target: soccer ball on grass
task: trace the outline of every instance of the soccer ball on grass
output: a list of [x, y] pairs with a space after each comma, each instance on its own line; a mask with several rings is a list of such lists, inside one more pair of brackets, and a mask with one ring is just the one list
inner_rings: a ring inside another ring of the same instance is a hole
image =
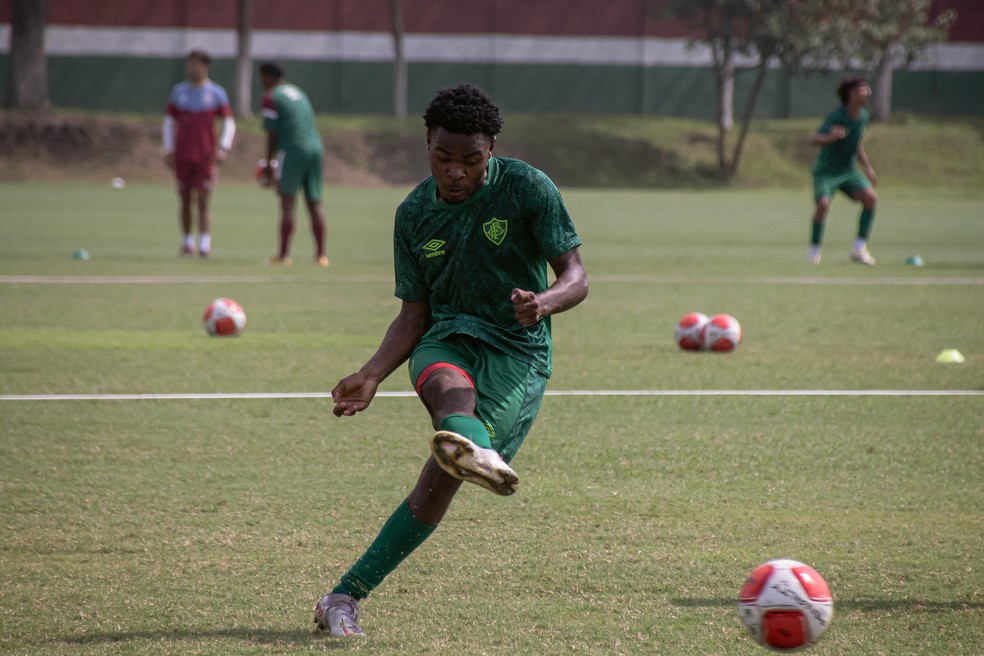
[[236, 301], [226, 298], [216, 298], [206, 309], [203, 316], [204, 328], [209, 335], [216, 336], [237, 336], [241, 334], [246, 325], [246, 316], [244, 310]]
[[695, 351], [700, 349], [703, 343], [703, 337], [702, 332], [705, 325], [709, 320], [708, 316], [699, 312], [691, 312], [682, 317], [678, 323], [675, 330], [675, 340], [681, 349]]
[[272, 176], [267, 174], [266, 170], [267, 164], [267, 159], [261, 159], [256, 162], [254, 175], [256, 180], [260, 187], [265, 188], [269, 188], [273, 186], [278, 179], [277, 175], [278, 160], [270, 160], [273, 171]]
[[833, 612], [832, 598], [828, 585], [815, 569], [799, 561], [788, 559], [777, 559], [762, 564], [751, 573], [741, 588], [738, 606], [741, 621], [754, 640], [767, 647], [779, 651], [793, 651], [810, 646], [819, 640], [829, 625]]
[[732, 316], [728, 314], [718, 314], [709, 319], [703, 328], [702, 335], [703, 349], [720, 352], [727, 352], [734, 351], [742, 341], [742, 331], [739, 322]]

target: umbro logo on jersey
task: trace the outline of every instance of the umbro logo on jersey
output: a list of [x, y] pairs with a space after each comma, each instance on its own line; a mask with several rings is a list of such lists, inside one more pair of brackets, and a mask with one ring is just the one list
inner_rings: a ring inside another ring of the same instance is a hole
[[423, 250], [428, 251], [426, 258], [431, 258], [443, 255], [447, 252], [443, 247], [447, 244], [444, 240], [432, 239], [422, 246]]
[[493, 243], [498, 246], [502, 244], [506, 236], [508, 228], [508, 221], [498, 219], [493, 217], [491, 220], [483, 224], [483, 230], [486, 237]]

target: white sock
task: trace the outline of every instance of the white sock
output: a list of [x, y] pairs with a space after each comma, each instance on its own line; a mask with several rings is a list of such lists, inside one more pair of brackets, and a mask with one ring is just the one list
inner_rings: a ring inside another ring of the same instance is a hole
[[211, 240], [210, 233], [203, 233], [200, 237], [200, 252], [209, 252], [210, 248]]
[[863, 251], [866, 247], [866, 240], [859, 238], [855, 240], [854, 252], [859, 252]]

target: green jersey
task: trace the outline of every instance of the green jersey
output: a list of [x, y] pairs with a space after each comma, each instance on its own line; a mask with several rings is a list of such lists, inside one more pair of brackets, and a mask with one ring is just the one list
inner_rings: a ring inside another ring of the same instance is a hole
[[842, 106], [827, 115], [823, 124], [818, 132], [828, 134], [833, 125], [842, 125], [846, 131], [845, 137], [829, 144], [821, 146], [813, 170], [814, 174], [826, 175], [850, 172], [856, 170], [856, 161], [858, 149], [869, 123], [869, 114], [866, 108], [861, 108], [857, 120], [851, 117], [846, 107]]
[[427, 335], [438, 340], [456, 333], [469, 334], [549, 376], [553, 365], [549, 318], [527, 328], [517, 322], [510, 292], [517, 288], [538, 293], [548, 288], [547, 262], [582, 244], [557, 188], [544, 173], [519, 160], [492, 157], [489, 161], [486, 183], [461, 204], [449, 204], [438, 199], [435, 180], [429, 177], [412, 191], [397, 209], [394, 236], [396, 296], [407, 302], [429, 302], [433, 322]]
[[309, 149], [324, 149], [316, 127], [314, 111], [305, 93], [293, 84], [286, 83], [275, 86], [267, 92], [262, 100], [263, 130], [277, 132], [277, 149], [282, 150], [290, 148]]

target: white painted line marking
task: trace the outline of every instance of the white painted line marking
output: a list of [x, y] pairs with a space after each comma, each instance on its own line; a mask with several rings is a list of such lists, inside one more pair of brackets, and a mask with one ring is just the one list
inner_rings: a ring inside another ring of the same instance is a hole
[[[945, 397], [984, 396], [984, 390], [559, 390], [546, 392], [546, 396], [643, 396], [650, 397], [673, 396], [764, 396], [781, 397], [800, 396], [821, 397], [832, 396], [855, 397]], [[130, 400], [209, 400], [294, 399], [320, 399], [331, 398], [330, 392], [272, 392], [268, 393], [227, 393], [93, 394], [48, 394], [26, 395], [0, 395], [0, 401], [48, 401], [103, 400], [109, 401]], [[392, 398], [416, 397], [415, 392], [379, 392], [375, 397]]]
[[[935, 285], [972, 286], [984, 285], [984, 277], [835, 277], [761, 276], [735, 277], [656, 275], [593, 275], [590, 281], [599, 283], [674, 284], [686, 283], [699, 284], [764, 284], [787, 285], [929, 286]], [[74, 276], [40, 275], [0, 275], [0, 284], [79, 284], [98, 285], [115, 284], [122, 285], [209, 284], [213, 283], [236, 284], [320, 282], [325, 278], [254, 275], [241, 276]], [[331, 275], [331, 281], [347, 283], [392, 283], [393, 279], [391, 275], [359, 275], [345, 276]]]

